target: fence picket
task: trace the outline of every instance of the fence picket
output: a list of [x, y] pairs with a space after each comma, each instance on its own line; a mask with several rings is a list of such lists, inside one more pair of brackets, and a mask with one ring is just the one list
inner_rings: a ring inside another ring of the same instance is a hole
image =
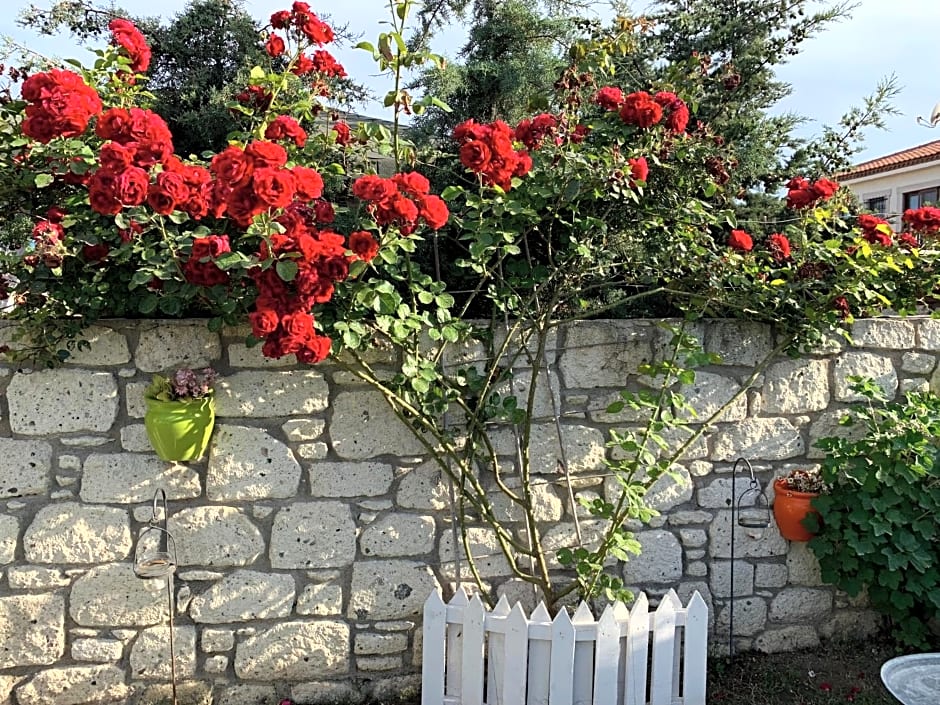
[[[550, 684], [549, 677], [552, 645], [550, 640], [530, 638], [529, 643], [527, 678], [527, 705], [547, 705], [549, 700]], [[529, 618], [529, 624], [543, 624], [550, 627], [552, 620], [550, 615], [543, 602], [540, 602]]]
[[609, 604], [605, 609], [597, 625], [595, 662], [593, 684], [593, 705], [617, 705], [618, 674], [620, 659], [620, 626], [615, 618], [613, 609]]
[[448, 618], [447, 635], [445, 650], [446, 664], [446, 679], [445, 694], [450, 697], [461, 699], [462, 662], [463, 627], [462, 623], [464, 610], [469, 603], [467, 596], [463, 589], [458, 587], [454, 595], [448, 604], [448, 612], [455, 607], [460, 616], [460, 621], [453, 622]]
[[[505, 633], [490, 630], [487, 635], [487, 676], [485, 697], [488, 705], [498, 705], [497, 690], [503, 681], [505, 670]], [[493, 617], [508, 617], [511, 610], [507, 597], [503, 594], [491, 613]], [[426, 702], [421, 705], [428, 705]]]
[[474, 595], [464, 610], [463, 625], [461, 696], [461, 702], [465, 705], [483, 705], [484, 665], [484, 626], [485, 612], [483, 604], [479, 596]]
[[673, 692], [672, 686], [674, 661], [676, 611], [672, 600], [668, 594], [663, 598], [654, 615], [651, 673], [650, 705], [671, 705]]
[[625, 678], [624, 705], [646, 705], [649, 635], [650, 626], [648, 597], [642, 592], [636, 599], [633, 607], [630, 611], [627, 639], [627, 662]]
[[684, 705], [705, 705], [706, 701], [707, 639], [708, 617], [708, 606], [697, 590], [693, 595], [687, 607], [685, 633], [684, 668], [683, 689]]
[[507, 617], [504, 649], [505, 659], [505, 668], [502, 688], [497, 690], [497, 702], [501, 705], [525, 705], [526, 684], [525, 679], [528, 650], [528, 621], [518, 601]]
[[439, 592], [435, 589], [424, 604], [423, 625], [424, 635], [422, 653], [422, 705], [442, 705], [445, 693], [445, 648], [447, 627], [446, 616], [446, 607]]
[[575, 629], [565, 608], [561, 608], [552, 623], [551, 661], [550, 672], [549, 705], [572, 705], [575, 649]]
[[478, 596], [469, 598], [461, 589], [446, 605], [435, 590], [424, 604], [422, 705], [705, 705], [708, 607], [696, 591], [685, 608], [671, 589], [651, 615], [647, 598], [641, 592], [630, 611], [620, 602], [608, 605], [596, 622], [585, 602], [571, 615], [563, 608], [552, 621], [543, 603], [528, 618], [520, 604], [511, 607], [504, 596], [489, 614]]
[[[580, 641], [576, 639], [574, 661], [574, 679], [573, 698], [576, 705], [590, 703], [593, 695], [594, 645], [591, 641]], [[576, 635], [584, 627], [592, 628], [595, 624], [593, 615], [588, 605], [582, 601], [572, 617], [572, 623], [575, 627]]]

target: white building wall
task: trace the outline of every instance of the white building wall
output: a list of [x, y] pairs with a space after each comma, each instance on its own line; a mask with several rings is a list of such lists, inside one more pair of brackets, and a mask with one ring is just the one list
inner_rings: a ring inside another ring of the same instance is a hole
[[903, 194], [909, 192], [940, 185], [940, 160], [857, 178], [844, 178], [840, 180], [841, 184], [850, 188], [864, 205], [870, 199], [887, 196], [887, 214], [895, 216], [889, 219], [896, 227], [900, 227], [900, 215], [903, 211]]

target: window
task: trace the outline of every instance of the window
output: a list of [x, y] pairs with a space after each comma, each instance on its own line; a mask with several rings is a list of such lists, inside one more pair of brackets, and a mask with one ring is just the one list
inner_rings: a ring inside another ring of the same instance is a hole
[[880, 196], [867, 199], [864, 204], [867, 211], [881, 215], [884, 215], [887, 211], [887, 196]]
[[904, 210], [911, 209], [916, 209], [929, 204], [936, 205], [938, 202], [940, 194], [940, 188], [935, 187], [904, 193], [903, 198], [903, 206]]

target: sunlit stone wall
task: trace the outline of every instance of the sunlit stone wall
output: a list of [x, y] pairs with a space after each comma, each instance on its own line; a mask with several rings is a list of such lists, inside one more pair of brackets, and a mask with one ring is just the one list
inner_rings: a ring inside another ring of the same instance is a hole
[[[132, 570], [136, 537], [146, 525], [154, 490], [164, 487], [169, 497], [169, 526], [178, 546], [179, 570], [175, 580], [177, 669], [183, 702], [268, 703], [287, 697], [303, 704], [405, 693], [419, 686], [421, 605], [432, 589], [453, 590], [454, 570], [447, 483], [378, 396], [329, 363], [309, 369], [266, 359], [244, 345], [242, 330], [211, 334], [201, 322], [123, 322], [92, 330], [90, 347], [58, 370], [0, 369], [0, 704], [61, 705], [114, 701], [162, 702], [170, 695], [164, 582], [137, 579]], [[772, 476], [819, 461], [813, 439], [833, 433], [851, 395], [849, 375], [873, 376], [890, 393], [933, 385], [940, 342], [940, 320], [880, 319], [856, 323], [853, 346], [834, 344], [828, 351], [775, 361], [714, 428], [692, 447], [676, 481], [661, 479], [650, 496], [663, 515], [637, 532], [644, 552], [623, 568], [626, 580], [655, 598], [674, 587], [684, 600], [697, 589], [711, 607], [713, 646], [726, 649], [730, 590], [731, 467], [738, 455], [750, 458], [769, 497]], [[637, 366], [663, 348], [666, 333], [648, 321], [596, 321], [563, 329], [549, 357], [554, 383], [538, 395], [532, 454], [542, 474], [537, 512], [547, 543], [569, 546], [575, 536], [572, 510], [554, 472], [559, 446], [552, 414], [552, 393], [559, 408], [566, 454], [580, 493], [611, 493], [615, 485], [604, 477], [607, 434], [638, 419], [604, 412], [619, 389], [635, 383]], [[820, 581], [818, 566], [805, 545], [787, 543], [773, 526], [761, 532], [739, 529], [736, 538], [734, 626], [739, 647], [775, 651], [814, 646], [821, 638], [863, 636], [876, 628], [877, 616]], [[161, 462], [151, 451], [144, 431], [142, 394], [152, 372], [211, 364], [224, 375], [217, 391], [218, 422], [207, 459], [186, 465]], [[736, 322], [712, 322], [693, 331], [724, 361], [701, 372], [684, 391], [703, 419], [734, 394], [775, 342], [768, 328]], [[469, 535], [481, 572], [494, 592], [532, 603], [531, 592], [512, 579], [487, 530], [476, 528]], [[511, 464], [511, 433], [497, 439]]]

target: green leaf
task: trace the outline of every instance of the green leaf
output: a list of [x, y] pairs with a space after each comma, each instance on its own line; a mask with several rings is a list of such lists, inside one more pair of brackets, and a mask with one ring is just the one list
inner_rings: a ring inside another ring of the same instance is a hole
[[276, 271], [278, 275], [283, 281], [288, 282], [293, 281], [297, 276], [299, 268], [297, 263], [292, 260], [279, 260], [276, 265]]
[[50, 185], [54, 182], [54, 178], [51, 174], [43, 173], [38, 173], [34, 178], [34, 183], [37, 188], [44, 188]]
[[255, 66], [250, 70], [249, 77], [252, 80], [260, 80], [265, 78], [267, 74], [260, 66]]

